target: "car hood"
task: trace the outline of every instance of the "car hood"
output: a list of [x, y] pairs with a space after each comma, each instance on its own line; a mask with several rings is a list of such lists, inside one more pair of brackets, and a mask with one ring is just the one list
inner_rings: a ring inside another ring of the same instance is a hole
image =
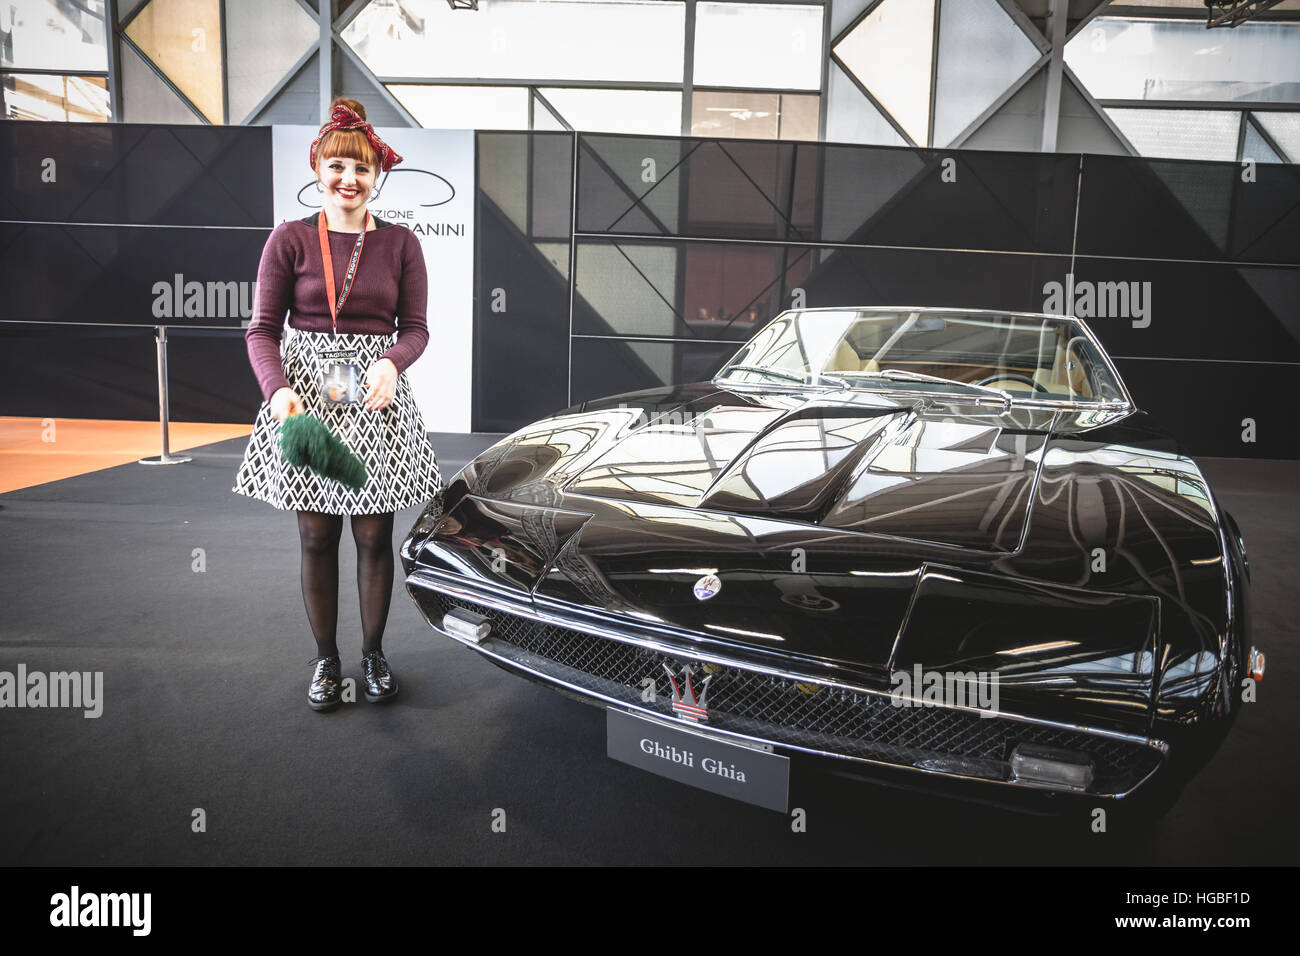
[[658, 505], [710, 514], [760, 516], [832, 529], [893, 536], [982, 553], [1014, 552], [1023, 537], [1033, 487], [1056, 415], [1051, 410], [936, 403], [861, 392], [738, 392], [696, 386], [691, 389], [633, 393], [583, 407], [579, 412], [559, 415], [512, 437], [476, 474], [476, 489], [483, 494], [521, 500], [600, 499], [632, 505]]
[[[910, 669], [998, 671], [1010, 693], [1039, 699], [1024, 711], [1060, 708], [1120, 727], [1151, 718], [1153, 677], [1161, 667], [1176, 670], [1186, 699], [1202, 695], [1218, 658], [1223, 586], [1214, 504], [1197, 469], [1164, 438], [1121, 414], [931, 402], [877, 394], [720, 390], [707, 384], [625, 394], [565, 411], [512, 434], [466, 467], [448, 491], [448, 523], [420, 556], [424, 566], [510, 588], [522, 599], [656, 627], [776, 666], [801, 657], [811, 666], [879, 676]], [[716, 594], [701, 599], [695, 587], [711, 575], [721, 584]]]

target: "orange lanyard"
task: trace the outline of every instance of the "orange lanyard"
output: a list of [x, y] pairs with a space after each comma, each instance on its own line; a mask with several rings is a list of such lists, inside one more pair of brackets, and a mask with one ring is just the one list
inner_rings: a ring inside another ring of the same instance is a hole
[[365, 222], [354, 247], [342, 289], [336, 300], [335, 291], [335, 282], [325, 214], [323, 209], [318, 217], [318, 231], [328, 300], [331, 311], [334, 335], [337, 336], [337, 317], [348, 297], [358, 267], [366, 233], [369, 227], [371, 215], [367, 208]]

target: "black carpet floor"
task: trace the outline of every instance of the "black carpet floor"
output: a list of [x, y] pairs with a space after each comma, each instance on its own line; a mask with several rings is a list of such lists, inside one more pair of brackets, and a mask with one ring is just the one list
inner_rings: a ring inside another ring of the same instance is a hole
[[[677, 784], [606, 759], [603, 713], [510, 675], [429, 630], [397, 577], [384, 648], [403, 687], [399, 699], [383, 707], [361, 701], [318, 715], [304, 703], [314, 653], [298, 583], [298, 540], [294, 516], [229, 492], [245, 441], [241, 438], [196, 449], [190, 464], [167, 467], [127, 465], [0, 496], [0, 671], [103, 671], [103, 713], [94, 720], [68, 709], [0, 709], [0, 865], [271, 864], [691, 864], [695, 863], [1239, 865], [1300, 862], [1294, 815], [1300, 703], [1289, 681], [1297, 675], [1297, 600], [1293, 574], [1300, 561], [1300, 462], [1203, 461], [1218, 493], [1244, 529], [1254, 573], [1255, 640], [1269, 655], [1260, 701], [1248, 707], [1221, 750], [1162, 823], [1141, 835], [1093, 832], [1007, 811], [816, 775], [797, 775], [791, 803], [806, 810], [806, 832], [793, 833], [789, 819]], [[359, 677], [360, 632], [352, 545], [344, 530], [339, 635], [346, 676]], [[497, 436], [434, 435], [434, 445], [447, 477]], [[395, 547], [417, 516], [414, 507], [396, 517]]]

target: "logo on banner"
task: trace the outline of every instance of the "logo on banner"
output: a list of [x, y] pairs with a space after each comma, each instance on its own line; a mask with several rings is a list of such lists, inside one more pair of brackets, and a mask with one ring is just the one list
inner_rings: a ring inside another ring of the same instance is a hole
[[[466, 236], [465, 222], [438, 222], [419, 215], [418, 210], [441, 206], [451, 202], [456, 195], [456, 189], [447, 178], [429, 170], [414, 168], [395, 168], [380, 176], [369, 204], [372, 214], [389, 221], [403, 223], [419, 236]], [[298, 191], [297, 202], [305, 208], [320, 209], [315, 179], [309, 181]], [[389, 205], [382, 204], [386, 190], [389, 196]]]

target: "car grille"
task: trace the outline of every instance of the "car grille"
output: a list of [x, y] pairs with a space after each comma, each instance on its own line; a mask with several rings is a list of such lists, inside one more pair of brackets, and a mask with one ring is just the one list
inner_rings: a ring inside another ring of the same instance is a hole
[[[493, 623], [486, 646], [519, 664], [577, 687], [639, 708], [672, 716], [672, 692], [664, 668], [666, 663], [680, 683], [684, 667], [692, 667], [697, 693], [705, 677], [712, 676], [707, 689], [708, 725], [770, 742], [879, 762], [999, 780], [1008, 780], [1011, 749], [1019, 743], [1030, 743], [1086, 753], [1093, 759], [1097, 774], [1091, 791], [1098, 793], [1124, 793], [1147, 777], [1162, 758], [1152, 747], [1072, 730], [997, 718], [941, 707], [898, 707], [885, 695], [862, 693], [817, 683], [692, 660], [689, 656], [669, 654], [508, 613], [438, 592], [424, 591], [425, 610], [437, 624], [445, 611], [457, 606], [485, 616]], [[647, 701], [649, 686], [654, 687], [654, 699]]]

